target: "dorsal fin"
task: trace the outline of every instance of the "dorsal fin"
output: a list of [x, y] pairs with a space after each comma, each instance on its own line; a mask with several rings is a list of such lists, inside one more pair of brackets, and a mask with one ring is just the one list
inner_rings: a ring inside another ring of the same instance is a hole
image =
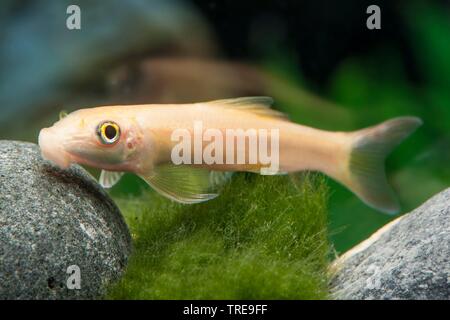
[[271, 109], [271, 104], [272, 105], [274, 101], [271, 97], [261, 96], [257, 96], [255, 97], [247, 97], [227, 99], [217, 100], [212, 101], [207, 103], [210, 105], [215, 105], [227, 108], [227, 107], [239, 109], [247, 111], [251, 113], [257, 114], [261, 116], [277, 118], [279, 119], [288, 120], [288, 117], [283, 113], [277, 110]]
[[225, 99], [215, 100], [207, 103], [215, 104], [228, 105], [236, 107], [245, 107], [249, 105], [255, 105], [253, 104], [262, 105], [270, 108], [274, 102], [273, 98], [265, 96], [257, 96], [253, 97], [245, 97], [235, 98]]

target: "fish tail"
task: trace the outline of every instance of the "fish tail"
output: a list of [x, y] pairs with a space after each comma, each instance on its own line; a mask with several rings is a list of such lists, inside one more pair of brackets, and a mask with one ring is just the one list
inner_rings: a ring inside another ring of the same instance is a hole
[[400, 209], [400, 205], [392, 188], [388, 183], [385, 172], [385, 158], [394, 148], [411, 134], [422, 124], [422, 120], [416, 117], [406, 116], [392, 119], [384, 122], [378, 125], [357, 131], [350, 134], [350, 145], [348, 159], [341, 181], [352, 191], [361, 198], [361, 200], [370, 206], [381, 211], [392, 214], [397, 213]]

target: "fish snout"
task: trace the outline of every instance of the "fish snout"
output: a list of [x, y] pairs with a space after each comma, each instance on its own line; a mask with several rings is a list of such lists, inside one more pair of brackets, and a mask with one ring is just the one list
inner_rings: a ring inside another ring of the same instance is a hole
[[59, 137], [58, 133], [52, 130], [52, 128], [45, 128], [40, 131], [38, 142], [40, 147], [43, 158], [55, 164], [59, 167], [63, 169], [68, 168], [71, 164], [71, 158], [69, 154], [65, 151]]

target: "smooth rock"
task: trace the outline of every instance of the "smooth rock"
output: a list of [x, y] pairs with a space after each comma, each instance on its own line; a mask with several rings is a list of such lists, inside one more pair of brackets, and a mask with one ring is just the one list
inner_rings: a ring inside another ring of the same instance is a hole
[[384, 227], [370, 238], [345, 254], [334, 263], [331, 269], [334, 275], [331, 283], [333, 296], [339, 299], [450, 299], [450, 188], [433, 197], [421, 206], [410, 213], [403, 216]]
[[[100, 297], [105, 291], [106, 286], [119, 278], [126, 265], [131, 248], [131, 238], [127, 227], [119, 210], [107, 194], [85, 170], [78, 166], [73, 166], [67, 170], [60, 170], [42, 159], [38, 145], [29, 143], [10, 141], [0, 141], [0, 299], [79, 299]], [[80, 284], [80, 289], [75, 288]]]

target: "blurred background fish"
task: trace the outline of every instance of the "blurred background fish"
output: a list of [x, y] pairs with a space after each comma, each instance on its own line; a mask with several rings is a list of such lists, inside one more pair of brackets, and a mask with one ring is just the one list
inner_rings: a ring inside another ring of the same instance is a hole
[[[366, 28], [367, 7], [374, 3], [364, 0], [292, 0], [276, 1], [152, 0], [108, 1], [88, 0], [4, 1], [0, 4], [0, 138], [25, 140], [36, 142], [39, 129], [55, 122], [61, 110], [72, 111], [80, 107], [114, 104], [159, 103], [180, 103], [256, 95], [267, 95], [275, 98], [277, 106], [294, 121], [326, 130], [352, 130], [372, 125], [397, 116], [414, 115], [424, 120], [424, 126], [388, 158], [387, 168], [394, 188], [401, 191], [400, 200], [406, 212], [450, 185], [450, 7], [447, 1], [376, 1], [381, 10], [381, 30], [370, 30]], [[362, 204], [346, 190], [330, 180], [333, 192], [330, 201], [330, 236], [337, 250], [341, 252], [363, 239], [393, 217], [380, 215]], [[66, 25], [66, 7], [76, 3], [81, 9], [81, 30], [67, 30]], [[112, 191], [119, 194], [125, 190], [140, 192], [144, 185], [129, 176]]]
[[[0, 104], [2, 108], [0, 123], [4, 131], [20, 135], [30, 123], [36, 123], [36, 117], [40, 117], [45, 113], [49, 115], [60, 109], [73, 109], [75, 105], [97, 104], [107, 101], [103, 86], [105, 76], [110, 69], [137, 56], [150, 55], [154, 53], [177, 54], [185, 56], [209, 56], [215, 51], [211, 33], [201, 17], [189, 3], [175, 0], [134, 0], [128, 1], [112, 0], [107, 2], [82, 0], [76, 2], [81, 10], [82, 30], [69, 30], [66, 26], [66, 9], [73, 1], [45, 1], [3, 2], [1, 11], [5, 17], [2, 21], [0, 56]], [[9, 126], [11, 119], [20, 120]]]
[[[304, 123], [313, 124], [320, 123], [321, 128], [341, 128], [350, 127], [352, 123], [352, 114], [345, 108], [325, 100], [280, 77], [248, 63], [232, 62], [218, 59], [192, 58], [181, 57], [183, 58], [153, 58], [133, 61], [129, 64], [112, 71], [108, 78], [109, 95], [113, 103], [134, 104], [143, 104], [152, 101], [156, 103], [189, 103], [197, 101], [208, 101], [225, 98], [231, 98], [239, 96], [256, 96], [262, 94], [275, 97], [276, 101], [282, 101], [294, 106], [301, 114], [300, 120]], [[340, 120], [336, 124], [336, 119]]]

